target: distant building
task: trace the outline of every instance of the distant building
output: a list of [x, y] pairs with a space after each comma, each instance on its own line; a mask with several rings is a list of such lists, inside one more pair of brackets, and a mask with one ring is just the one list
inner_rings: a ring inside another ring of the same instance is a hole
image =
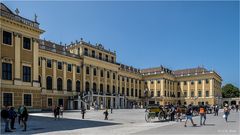
[[187, 104], [191, 103], [198, 104], [203, 102], [206, 104], [215, 104], [218, 102], [216, 98], [222, 96], [220, 91], [222, 79], [216, 72], [200, 67], [196, 68], [173, 71], [162, 66], [161, 67], [145, 69], [140, 70], [133, 67], [118, 63], [116, 60], [116, 53], [105, 49], [102, 44], [93, 45], [81, 39], [66, 46], [38, 38], [45, 31], [39, 28], [36, 15], [34, 22], [18, 15], [19, 12], [14, 13], [1, 2], [0, 19], [0, 31], [1, 35], [0, 58], [2, 63], [0, 65], [0, 100], [1, 106], [6, 105], [18, 107], [23, 104], [33, 111], [49, 109], [56, 105], [62, 105], [67, 109], [80, 109], [83, 105], [92, 106], [97, 106], [105, 108], [128, 108], [145, 106], [149, 104]]

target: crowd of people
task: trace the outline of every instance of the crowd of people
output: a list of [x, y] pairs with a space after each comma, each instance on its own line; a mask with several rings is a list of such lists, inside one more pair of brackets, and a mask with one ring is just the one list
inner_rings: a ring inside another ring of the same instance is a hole
[[16, 130], [15, 125], [15, 120], [18, 116], [18, 122], [21, 128], [22, 126], [23, 128], [22, 132], [23, 131], [26, 131], [27, 129], [28, 112], [27, 108], [23, 105], [21, 106], [19, 106], [19, 107], [16, 111], [14, 107], [12, 107], [4, 106], [4, 107], [1, 112], [1, 117], [5, 124], [5, 132], [12, 132]]

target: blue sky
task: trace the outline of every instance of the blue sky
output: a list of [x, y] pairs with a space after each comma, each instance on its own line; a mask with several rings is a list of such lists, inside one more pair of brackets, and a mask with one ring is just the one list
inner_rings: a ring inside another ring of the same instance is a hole
[[84, 2], [75, 1], [69, 2], [64, 1], [60, 2], [16, 2], [5, 1], [4, 3], [14, 11], [17, 7], [20, 11], [20, 15], [33, 20], [35, 12], [37, 14], [40, 27], [46, 31], [41, 37], [58, 43], [60, 42], [69, 44], [72, 41], [78, 40], [82, 37], [86, 41], [90, 41], [92, 44], [99, 43], [112, 50], [116, 50], [117, 54], [117, 61], [124, 64], [131, 65], [137, 68], [145, 68], [158, 66], [162, 65], [174, 70], [179, 69], [196, 67], [202, 65], [208, 69], [214, 69], [222, 76], [224, 84], [229, 83], [239, 86], [239, 2], [195, 2], [191, 1], [185, 2], [166, 2], [162, 1], [156, 2]]

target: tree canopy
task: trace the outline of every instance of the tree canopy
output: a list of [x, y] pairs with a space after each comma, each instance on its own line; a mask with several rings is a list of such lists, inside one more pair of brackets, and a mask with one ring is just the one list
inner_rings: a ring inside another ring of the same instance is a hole
[[232, 84], [227, 84], [223, 86], [222, 89], [222, 94], [223, 98], [228, 98], [239, 97], [240, 96], [240, 92], [238, 87], [237, 87]]

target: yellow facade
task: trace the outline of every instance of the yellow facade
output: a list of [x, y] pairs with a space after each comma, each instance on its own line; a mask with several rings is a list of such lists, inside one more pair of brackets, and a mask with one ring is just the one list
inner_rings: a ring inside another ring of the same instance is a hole
[[[141, 70], [125, 65], [117, 63], [116, 58], [116, 53], [105, 49], [101, 44], [93, 45], [82, 40], [64, 46], [38, 38], [44, 31], [39, 28], [39, 23], [35, 21], [31, 21], [19, 16], [8, 9], [5, 5], [1, 3], [0, 30], [0, 40], [1, 44], [0, 49], [1, 62], [0, 67], [0, 77], [1, 107], [5, 104], [17, 107], [18, 106], [24, 104], [31, 110], [39, 110], [50, 109], [56, 105], [62, 105], [67, 109], [80, 109], [85, 103], [89, 106], [97, 106], [101, 108], [124, 108], [141, 107], [151, 103], [167, 104], [172, 103], [174, 104], [179, 103], [183, 104], [203, 102], [211, 104], [217, 103], [215, 97], [220, 95], [221, 77], [213, 71], [206, 71], [206, 73], [196, 73], [189, 75], [183, 74], [179, 76], [173, 73], [166, 72], [159, 69], [162, 72], [155, 73], [148, 69]], [[198, 94], [198, 91], [202, 91], [201, 98]], [[191, 91], [194, 91], [194, 96], [191, 96]], [[87, 97], [84, 101], [81, 96]], [[206, 78], [209, 82], [205, 83]], [[208, 96], [205, 95], [208, 90]], [[180, 93], [179, 97], [175, 96]], [[201, 79], [201, 83], [197, 82]], [[194, 84], [190, 83], [194, 80]], [[184, 97], [184, 93], [188, 94]]]

